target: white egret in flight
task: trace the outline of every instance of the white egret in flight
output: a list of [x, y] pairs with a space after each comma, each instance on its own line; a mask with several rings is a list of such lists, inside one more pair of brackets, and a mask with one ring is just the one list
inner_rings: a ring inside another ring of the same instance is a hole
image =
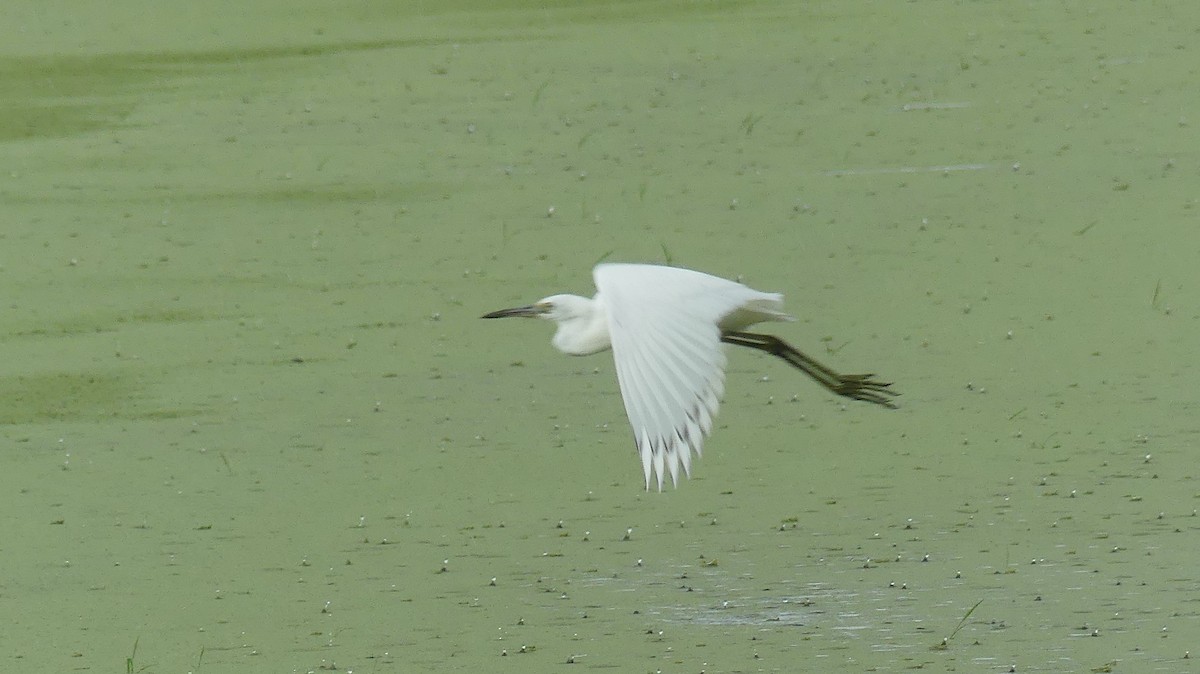
[[551, 295], [531, 305], [487, 313], [483, 318], [522, 316], [554, 320], [558, 327], [551, 344], [568, 355], [585, 356], [612, 348], [621, 393], [643, 466], [647, 491], [655, 474], [660, 492], [667, 471], [676, 486], [680, 468], [690, 477], [691, 453], [700, 456], [704, 437], [709, 434], [724, 390], [725, 357], [721, 342], [758, 349], [783, 359], [835, 394], [892, 408], [890, 382], [876, 381], [871, 374], [842, 375], [821, 364], [773, 335], [744, 332], [744, 328], [765, 321], [789, 321], [795, 319], [782, 312], [782, 294], [761, 292], [735, 282], [683, 268], [638, 264], [600, 264], [592, 271], [598, 292], [592, 299], [568, 294]]

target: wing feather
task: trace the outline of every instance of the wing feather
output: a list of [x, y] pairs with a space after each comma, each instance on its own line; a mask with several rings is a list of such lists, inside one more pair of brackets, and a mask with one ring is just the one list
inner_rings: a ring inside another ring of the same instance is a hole
[[655, 476], [660, 491], [668, 471], [673, 484], [677, 484], [681, 466], [685, 475], [690, 475], [692, 452], [700, 456], [704, 439], [711, 431], [723, 391], [726, 360], [720, 340], [722, 329], [736, 329], [764, 320], [787, 320], [781, 309], [781, 295], [759, 292], [737, 283], [686, 269], [634, 264], [601, 264], [593, 270], [599, 298], [607, 312], [618, 381], [644, 471], [647, 490]]

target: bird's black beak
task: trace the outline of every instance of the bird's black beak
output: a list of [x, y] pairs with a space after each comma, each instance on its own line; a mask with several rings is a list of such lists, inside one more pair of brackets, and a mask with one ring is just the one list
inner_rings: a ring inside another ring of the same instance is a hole
[[547, 309], [540, 305], [531, 305], [521, 307], [499, 310], [484, 315], [480, 318], [488, 319], [510, 317], [535, 317], [545, 313]]

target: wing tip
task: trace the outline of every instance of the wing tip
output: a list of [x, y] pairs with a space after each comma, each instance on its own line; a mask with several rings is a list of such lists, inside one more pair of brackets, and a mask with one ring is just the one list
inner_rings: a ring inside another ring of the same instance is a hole
[[656, 482], [659, 493], [663, 491], [668, 473], [670, 474], [672, 487], [678, 489], [680, 481], [680, 467], [683, 467], [683, 477], [690, 480], [691, 454], [695, 453], [697, 458], [701, 457], [703, 435], [696, 438], [686, 437], [677, 434], [675, 438], [668, 440], [651, 441], [644, 430], [636, 439], [636, 446], [641, 456], [644, 474], [645, 490], [649, 493], [652, 483]]

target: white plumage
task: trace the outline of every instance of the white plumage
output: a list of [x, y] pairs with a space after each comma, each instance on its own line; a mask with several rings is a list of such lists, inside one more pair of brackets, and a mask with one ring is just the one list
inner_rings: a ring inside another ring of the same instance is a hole
[[699, 456], [723, 396], [726, 359], [721, 341], [757, 348], [784, 358], [838, 394], [890, 406], [886, 384], [869, 379], [871, 375], [838, 375], [774, 337], [741, 332], [745, 328], [760, 322], [795, 320], [782, 311], [782, 294], [759, 292], [741, 284], [688, 269], [640, 264], [600, 264], [592, 272], [598, 292], [592, 299], [571, 295], [553, 295], [529, 306], [492, 312], [483, 317], [536, 316], [556, 321], [558, 328], [551, 343], [569, 355], [589, 355], [611, 347], [624, 404], [642, 462], [647, 491], [655, 475], [660, 492], [667, 473], [677, 485], [680, 468], [690, 476], [692, 452]]
[[737, 330], [765, 320], [792, 320], [782, 312], [782, 295], [756, 291], [740, 284], [688, 269], [644, 265], [608, 264], [597, 266], [594, 271], [598, 302], [608, 314], [608, 328], [621, 392], [643, 466], [647, 489], [655, 473], [660, 491], [667, 471], [677, 485], [680, 467], [690, 476], [692, 451], [699, 457], [723, 396], [726, 359], [720, 339], [722, 331]]

